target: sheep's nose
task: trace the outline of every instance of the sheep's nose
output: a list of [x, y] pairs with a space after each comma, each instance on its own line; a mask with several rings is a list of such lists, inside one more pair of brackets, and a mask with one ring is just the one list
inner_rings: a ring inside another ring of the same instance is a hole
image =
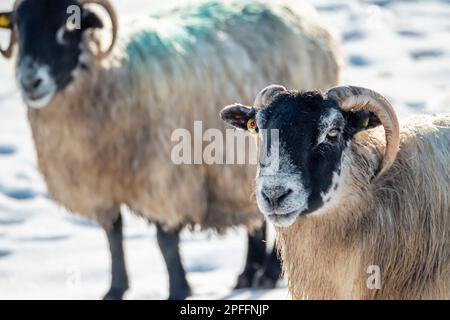
[[266, 187], [262, 188], [261, 193], [262, 197], [266, 202], [272, 209], [277, 209], [288, 196], [293, 192], [292, 189], [289, 189], [282, 186], [278, 186], [276, 187]]
[[26, 92], [31, 94], [37, 91], [39, 91], [40, 88], [43, 83], [43, 79], [39, 76], [36, 73], [32, 75], [23, 76], [20, 78], [20, 82], [22, 87]]

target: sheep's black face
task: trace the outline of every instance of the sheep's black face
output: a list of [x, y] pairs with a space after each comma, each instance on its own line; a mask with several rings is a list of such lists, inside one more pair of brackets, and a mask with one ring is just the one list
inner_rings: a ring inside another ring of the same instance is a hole
[[[66, 88], [72, 82], [75, 70], [83, 67], [80, 58], [83, 48], [82, 35], [87, 29], [101, 27], [102, 23], [94, 14], [80, 7], [78, 1], [72, 0], [42, 0], [38, 1], [24, 0], [14, 13], [14, 21], [18, 36], [19, 52], [17, 78], [24, 98], [31, 107], [41, 108], [47, 106], [57, 92]], [[77, 19], [73, 16], [75, 12], [79, 13], [79, 28], [75, 27]], [[74, 9], [75, 4], [79, 10]]]
[[257, 181], [257, 199], [260, 210], [273, 222], [279, 226], [287, 226], [293, 223], [298, 216], [316, 211], [331, 199], [331, 193], [338, 188], [342, 154], [351, 136], [345, 132], [346, 119], [337, 105], [324, 99], [320, 93], [312, 92], [302, 94], [295, 92], [284, 92], [279, 94], [273, 102], [259, 111], [256, 117], [258, 127], [260, 131], [265, 130], [269, 136], [274, 129], [279, 130], [279, 165], [276, 171], [266, 169], [266, 152], [262, 152], [260, 158], [260, 166]]
[[[243, 125], [248, 119], [255, 118], [262, 152], [260, 152], [256, 195], [259, 208], [268, 219], [277, 226], [286, 227], [294, 223], [299, 216], [306, 214], [316, 213], [329, 202], [333, 200], [333, 196], [339, 192], [342, 160], [350, 141], [355, 133], [368, 127], [368, 121], [371, 115], [367, 112], [349, 113], [343, 112], [335, 102], [324, 98], [320, 92], [311, 92], [301, 93], [293, 91], [284, 91], [277, 94], [271, 103], [258, 110], [236, 105], [228, 107], [222, 111], [222, 117], [227, 123], [246, 129]], [[275, 160], [279, 161], [275, 166], [270, 162]], [[273, 152], [277, 152], [279, 157], [274, 157]]]

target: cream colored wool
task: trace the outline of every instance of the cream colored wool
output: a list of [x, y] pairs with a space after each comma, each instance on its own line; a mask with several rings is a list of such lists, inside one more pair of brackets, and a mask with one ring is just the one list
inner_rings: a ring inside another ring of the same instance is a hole
[[199, 225], [203, 228], [221, 229], [238, 225], [256, 226], [262, 222], [251, 193], [256, 169], [250, 166], [226, 165], [175, 165], [171, 162], [172, 132], [180, 128], [192, 129], [194, 120], [203, 120], [203, 129], [224, 127], [218, 116], [221, 106], [237, 101], [250, 102], [259, 88], [273, 82], [304, 89], [324, 89], [338, 84], [341, 59], [337, 44], [326, 29], [317, 21], [310, 8], [263, 4], [255, 1], [224, 4], [212, 2], [149, 17], [140, 25], [147, 26], [122, 37], [113, 56], [100, 62], [88, 55], [84, 57], [89, 71], [79, 71], [67, 89], [59, 93], [47, 108], [37, 110], [30, 108], [28, 114], [37, 151], [39, 168], [45, 178], [50, 193], [56, 201], [69, 210], [108, 226], [115, 220], [121, 204], [127, 205], [138, 215], [172, 228], [187, 225]]
[[[285, 229], [278, 229], [277, 243], [280, 249], [285, 272], [289, 280], [289, 289], [294, 299], [450, 299], [450, 114], [438, 117], [422, 116], [409, 122], [402, 127], [400, 151], [393, 166], [382, 178], [374, 183], [370, 182], [384, 152], [383, 129], [375, 129], [359, 134], [354, 140], [351, 151], [344, 156], [342, 185], [347, 186], [335, 201], [334, 206], [317, 215], [301, 217], [294, 225]], [[379, 266], [381, 273], [381, 290], [370, 290], [367, 285], [369, 266]]]

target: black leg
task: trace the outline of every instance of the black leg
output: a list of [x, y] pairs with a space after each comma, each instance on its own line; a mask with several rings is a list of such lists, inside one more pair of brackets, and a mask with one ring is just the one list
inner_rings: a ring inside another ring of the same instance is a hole
[[271, 254], [267, 256], [267, 259], [265, 263], [264, 268], [260, 274], [258, 274], [255, 284], [256, 287], [262, 289], [271, 289], [275, 288], [277, 283], [281, 276], [281, 262], [279, 259], [275, 246], [272, 250]]
[[265, 241], [266, 237], [265, 230], [265, 223], [261, 229], [257, 230], [254, 234], [248, 234], [248, 243], [246, 263], [244, 270], [238, 278], [237, 283], [235, 289], [251, 288], [254, 282], [256, 274], [263, 268], [266, 257], [266, 245]]
[[129, 286], [124, 254], [123, 245], [122, 218], [120, 212], [117, 219], [113, 224], [112, 228], [105, 228], [109, 244], [110, 251], [111, 255], [111, 288], [104, 297], [105, 300], [118, 300], [122, 299], [124, 294]]
[[166, 231], [158, 224], [156, 224], [157, 228], [157, 240], [161, 251], [164, 258], [169, 276], [169, 300], [183, 300], [191, 294], [191, 291], [186, 279], [186, 275], [181, 260], [179, 249], [179, 236], [180, 230], [172, 231]]

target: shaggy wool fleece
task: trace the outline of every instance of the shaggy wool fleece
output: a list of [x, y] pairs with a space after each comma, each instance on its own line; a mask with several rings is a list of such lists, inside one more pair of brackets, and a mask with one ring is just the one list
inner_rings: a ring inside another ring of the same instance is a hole
[[338, 84], [341, 57], [337, 45], [330, 34], [318, 21], [313, 10], [307, 6], [287, 2], [281, 5], [258, 1], [238, 1], [230, 2], [208, 1], [185, 8], [143, 17], [126, 25], [134, 27], [123, 33], [114, 56], [100, 62], [86, 55], [88, 69], [77, 73], [72, 84], [65, 90], [59, 93], [49, 106], [40, 110], [29, 109], [29, 118], [37, 151], [39, 167], [47, 182], [49, 191], [55, 200], [66, 208], [107, 226], [113, 221], [121, 203], [129, 206], [136, 214], [172, 228], [182, 225], [199, 225], [205, 228], [221, 229], [241, 224], [249, 226], [260, 224], [261, 220], [252, 193], [255, 168], [245, 165], [174, 165], [171, 160], [171, 136], [174, 129], [185, 128], [192, 132], [195, 119], [203, 122], [203, 131], [212, 128], [224, 129], [218, 115], [222, 107], [235, 101], [250, 103], [260, 88], [270, 83], [281, 83], [289, 87], [305, 89], [325, 89]]
[[[358, 135], [353, 142], [352, 150], [345, 155], [343, 166], [344, 188], [332, 207], [318, 215], [301, 217], [292, 227], [278, 230], [278, 243], [292, 296], [297, 299], [450, 299], [450, 115], [436, 117], [424, 116], [412, 120], [402, 127], [400, 150], [394, 164], [384, 177], [374, 183], [370, 182], [384, 152], [383, 129], [375, 129]], [[381, 273], [381, 285], [379, 290], [368, 289], [367, 282], [371, 266], [378, 266]]]

